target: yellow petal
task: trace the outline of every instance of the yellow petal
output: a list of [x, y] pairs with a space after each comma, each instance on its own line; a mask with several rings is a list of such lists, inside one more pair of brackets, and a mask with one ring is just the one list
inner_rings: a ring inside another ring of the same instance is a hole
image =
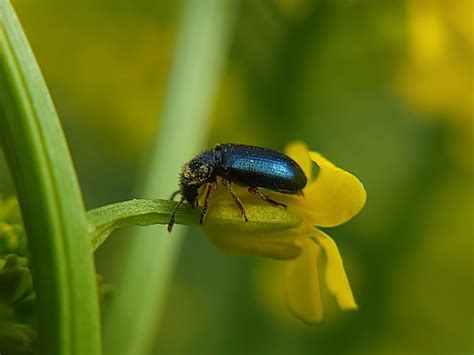
[[205, 235], [215, 246], [227, 252], [245, 255], [259, 256], [279, 260], [285, 260], [297, 258], [301, 253], [301, 249], [293, 242], [278, 241], [266, 239], [264, 235], [259, 235], [257, 234], [251, 237], [248, 237], [240, 235], [234, 235], [222, 234], [218, 231], [206, 231]]
[[285, 148], [284, 153], [291, 158], [297, 162], [302, 169], [306, 176], [309, 182], [312, 178], [312, 162], [308, 154], [308, 147], [304, 143], [296, 141], [288, 144]]
[[302, 254], [297, 258], [287, 262], [285, 276], [287, 297], [290, 310], [296, 317], [308, 323], [318, 323], [322, 321], [323, 317], [323, 309], [321, 299], [317, 262], [320, 252], [320, 248], [314, 241], [307, 238], [302, 238], [294, 242], [302, 248]]
[[316, 230], [314, 236], [317, 242], [325, 252], [327, 259], [325, 274], [325, 281], [329, 292], [335, 297], [340, 308], [344, 310], [356, 310], [358, 307], [355, 301], [347, 276], [344, 269], [343, 263], [336, 244], [328, 235], [319, 230]]
[[304, 191], [305, 196], [303, 202], [295, 205], [296, 214], [301, 216], [307, 224], [325, 227], [330, 227], [339, 225], [347, 221], [357, 214], [362, 208], [366, 201], [366, 192], [361, 182], [353, 175], [337, 167], [317, 153], [313, 152], [309, 152], [309, 156], [320, 168], [317, 178], [313, 183], [310, 183]]
[[224, 235], [230, 234], [234, 235], [237, 234], [255, 236], [255, 235], [268, 234], [273, 232], [289, 230], [302, 225], [302, 221], [295, 215], [283, 208], [270, 205], [258, 196], [253, 196], [245, 189], [235, 186], [234, 189], [239, 196], [245, 210], [249, 222], [245, 222], [238, 206], [227, 189], [220, 185], [212, 195], [208, 212], [203, 228], [204, 233], [218, 231]]

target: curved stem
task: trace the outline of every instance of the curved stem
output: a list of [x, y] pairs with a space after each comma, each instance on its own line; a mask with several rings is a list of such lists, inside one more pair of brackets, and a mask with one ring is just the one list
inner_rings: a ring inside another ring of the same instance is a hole
[[95, 274], [90, 241], [87, 237], [86, 217], [79, 186], [61, 127], [48, 91], [29, 45], [10, 3], [6, 0], [0, 0], [0, 128], [1, 142], [14, 180], [26, 231], [39, 309], [40, 352], [44, 354], [100, 354], [100, 323]]
[[[99, 248], [111, 233], [117, 228], [135, 226], [147, 226], [157, 224], [167, 224], [176, 205], [176, 202], [165, 200], [157, 200], [137, 199], [135, 200], [125, 201], [97, 208], [87, 212], [89, 234], [91, 238], [94, 251]], [[191, 225], [195, 225], [199, 224], [200, 208], [192, 208], [184, 205], [177, 217], [177, 223]]]

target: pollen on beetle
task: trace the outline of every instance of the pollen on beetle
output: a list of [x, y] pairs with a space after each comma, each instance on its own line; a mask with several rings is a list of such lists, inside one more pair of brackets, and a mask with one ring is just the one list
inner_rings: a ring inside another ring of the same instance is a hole
[[182, 167], [181, 171], [181, 175], [185, 177], [189, 177], [191, 174], [191, 169], [190, 169], [188, 164], [186, 164]]
[[185, 183], [191, 185], [195, 185], [202, 184], [203, 180], [207, 178], [210, 172], [210, 168], [205, 164], [201, 164], [193, 167], [190, 163], [186, 163], [181, 169], [180, 180]]
[[191, 168], [189, 165], [190, 164], [184, 164], [181, 169], [180, 178], [181, 184], [185, 183], [186, 184], [192, 184], [196, 183], [195, 181], [196, 177]]
[[203, 164], [203, 165], [200, 166], [199, 170], [200, 172], [205, 174], [207, 175], [209, 171], [209, 170], [208, 166]]
[[192, 177], [192, 172], [188, 164], [184, 164], [181, 170], [181, 178], [188, 180]]

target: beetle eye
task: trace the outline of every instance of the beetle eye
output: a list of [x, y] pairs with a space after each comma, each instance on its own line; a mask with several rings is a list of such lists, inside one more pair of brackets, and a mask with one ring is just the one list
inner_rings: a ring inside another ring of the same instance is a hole
[[214, 152], [214, 162], [217, 163], [221, 162], [222, 160], [222, 152], [219, 150], [217, 150], [218, 145], [217, 147], [216, 145], [216, 150]]

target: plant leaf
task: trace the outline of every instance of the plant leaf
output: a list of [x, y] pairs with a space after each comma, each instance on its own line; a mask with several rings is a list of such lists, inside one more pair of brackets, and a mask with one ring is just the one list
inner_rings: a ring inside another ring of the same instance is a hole
[[40, 354], [100, 354], [100, 324], [95, 273], [90, 241], [87, 237], [86, 216], [76, 175], [59, 121], [42, 75], [9, 0], [0, 0], [0, 135], [3, 148], [16, 188], [24, 222], [33, 272], [33, 281], [39, 302], [39, 320]]

